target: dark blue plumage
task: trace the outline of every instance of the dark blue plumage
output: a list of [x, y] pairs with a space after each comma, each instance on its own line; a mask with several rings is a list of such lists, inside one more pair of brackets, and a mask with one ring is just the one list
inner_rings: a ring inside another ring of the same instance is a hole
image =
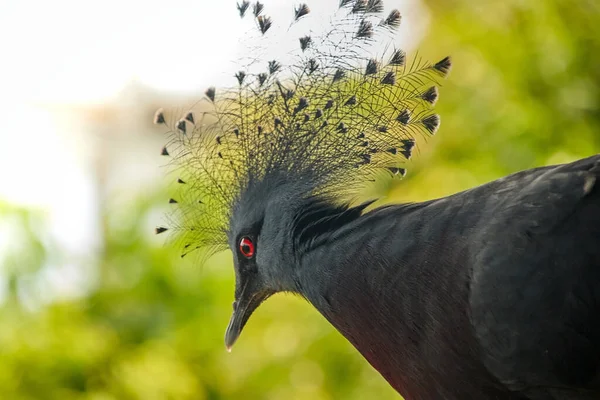
[[383, 207], [369, 212], [340, 229], [328, 233], [327, 244], [316, 248], [299, 263], [299, 291], [345, 335], [400, 393], [409, 399], [462, 399], [466, 398], [515, 399], [592, 399], [600, 395], [600, 224], [600, 155], [571, 164], [525, 171], [456, 195], [424, 203]]
[[[451, 59], [406, 68], [404, 51], [393, 49], [386, 61], [361, 54], [377, 32], [394, 30], [400, 22], [400, 13], [394, 10], [386, 17], [373, 17], [383, 10], [380, 0], [342, 0], [339, 20], [324, 37], [301, 36], [296, 63], [288, 67], [276, 61], [265, 62], [265, 71], [253, 75], [242, 70], [236, 74], [237, 90], [208, 89], [205, 100], [215, 108], [198, 118], [189, 113], [175, 123], [170, 142], [161, 154], [172, 157], [182, 191], [170, 202], [179, 207], [171, 228], [180, 233], [184, 255], [197, 249], [212, 252], [230, 248], [233, 254], [236, 277], [234, 309], [225, 339], [228, 349], [235, 343], [254, 310], [271, 295], [287, 291], [302, 296], [324, 315], [406, 399], [585, 400], [600, 397], [600, 155], [569, 164], [527, 170], [452, 196], [421, 203], [372, 207], [372, 202], [357, 204], [351, 198], [367, 182], [383, 178], [381, 170], [400, 177], [419, 136], [435, 134], [441, 119], [429, 111], [439, 95], [431, 81], [448, 74]], [[252, 8], [260, 34], [267, 35], [274, 24], [258, 2]], [[311, 11], [305, 4], [295, 8], [295, 19], [303, 18]], [[237, 6], [243, 17], [251, 4], [245, 1]], [[154, 121], [167, 125], [162, 110]]]

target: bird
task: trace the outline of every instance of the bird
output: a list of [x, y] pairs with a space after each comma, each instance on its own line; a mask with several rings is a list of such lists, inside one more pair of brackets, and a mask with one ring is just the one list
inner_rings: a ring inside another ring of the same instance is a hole
[[[432, 64], [416, 58], [410, 63], [405, 52], [388, 43], [380, 53], [375, 44], [394, 37], [401, 22], [401, 13], [395, 9], [386, 14], [381, 0], [341, 0], [322, 34], [299, 35], [288, 62], [258, 58], [236, 73], [231, 88], [207, 88], [198, 111], [189, 110], [170, 118], [164, 108], [155, 112], [154, 123], [168, 128], [168, 142], [160, 151], [178, 177], [167, 225], [156, 227], [156, 233], [172, 232], [183, 256], [195, 252], [200, 263], [216, 252], [231, 251], [235, 274], [233, 311], [225, 336], [226, 348], [231, 349], [255, 310], [275, 293], [287, 292], [303, 297], [322, 314], [405, 399], [583, 400], [600, 398], [600, 154], [566, 164], [532, 168], [449, 196], [417, 203], [377, 205], [358, 196], [369, 186], [386, 179], [401, 180], [414, 150], [437, 132], [442, 118], [432, 111], [439, 95], [438, 86], [451, 70], [450, 56]], [[258, 37], [272, 37], [275, 24], [262, 3], [237, 2], [239, 16], [253, 19]], [[291, 14], [294, 28], [312, 14], [308, 4], [299, 4]]]

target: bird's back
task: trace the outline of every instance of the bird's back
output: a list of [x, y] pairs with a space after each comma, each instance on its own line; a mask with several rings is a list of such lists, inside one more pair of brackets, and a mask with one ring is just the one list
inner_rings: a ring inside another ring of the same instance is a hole
[[473, 324], [483, 351], [485, 364], [507, 386], [516, 390], [523, 390], [534, 398], [583, 399], [600, 397], [599, 375], [600, 359], [600, 182], [600, 155], [561, 166], [544, 168], [513, 180], [509, 176], [504, 184], [514, 185], [513, 189], [498, 192], [491, 200], [496, 205], [488, 207], [489, 217], [472, 254], [473, 270], [470, 301]]

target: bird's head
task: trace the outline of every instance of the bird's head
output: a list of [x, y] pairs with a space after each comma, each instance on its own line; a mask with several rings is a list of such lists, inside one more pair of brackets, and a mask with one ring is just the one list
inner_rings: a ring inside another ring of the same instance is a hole
[[[196, 251], [205, 255], [228, 249], [232, 251], [236, 278], [234, 310], [226, 335], [226, 346], [231, 348], [251, 314], [268, 296], [281, 291], [300, 292], [297, 272], [302, 258], [311, 248], [328, 240], [327, 233], [359, 216], [368, 203], [354, 207], [348, 206], [358, 191], [384, 173], [393, 177], [404, 176], [404, 163], [410, 158], [418, 136], [434, 135], [439, 125], [439, 117], [430, 111], [439, 93], [432, 83], [449, 72], [451, 60], [447, 57], [434, 64], [415, 61], [407, 68], [405, 52], [388, 46], [383, 56], [374, 57], [368, 50], [379, 33], [389, 36], [400, 24], [400, 14], [396, 9], [380, 17], [384, 5], [381, 0], [342, 0], [337, 15], [328, 20], [326, 32], [319, 36], [311, 35], [298, 37], [299, 46], [290, 64], [266, 59], [258, 71], [242, 70], [235, 74], [237, 85], [231, 88], [208, 89], [198, 111], [189, 111], [170, 123], [162, 110], [156, 112], [155, 123], [170, 126], [170, 140], [162, 151], [179, 175], [177, 195], [170, 200], [176, 207], [169, 226], [156, 228], [158, 234], [170, 229], [176, 232], [184, 255]], [[273, 22], [263, 12], [263, 5], [257, 2], [251, 7], [259, 34], [269, 36]], [[294, 23], [309, 15], [309, 7], [303, 4], [294, 9]], [[245, 1], [237, 4], [241, 16], [245, 15], [251, 4]]]
[[295, 253], [293, 234], [294, 215], [302, 208], [302, 199], [306, 194], [301, 185], [286, 181], [284, 176], [269, 176], [251, 184], [236, 201], [230, 221], [228, 236], [229, 247], [232, 251], [236, 278], [235, 298], [231, 319], [226, 332], [226, 345], [229, 350], [239, 336], [246, 322], [255, 309], [272, 294], [283, 291], [294, 291], [295, 287], [294, 277], [298, 254]]

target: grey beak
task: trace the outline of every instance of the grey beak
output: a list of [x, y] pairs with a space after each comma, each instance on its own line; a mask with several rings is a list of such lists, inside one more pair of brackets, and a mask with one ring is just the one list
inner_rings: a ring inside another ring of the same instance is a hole
[[229, 352], [231, 349], [239, 337], [247, 321], [260, 304], [273, 294], [271, 291], [261, 290], [253, 279], [248, 279], [243, 285], [241, 290], [236, 295], [236, 299], [233, 304], [233, 312], [225, 334], [225, 346]]

